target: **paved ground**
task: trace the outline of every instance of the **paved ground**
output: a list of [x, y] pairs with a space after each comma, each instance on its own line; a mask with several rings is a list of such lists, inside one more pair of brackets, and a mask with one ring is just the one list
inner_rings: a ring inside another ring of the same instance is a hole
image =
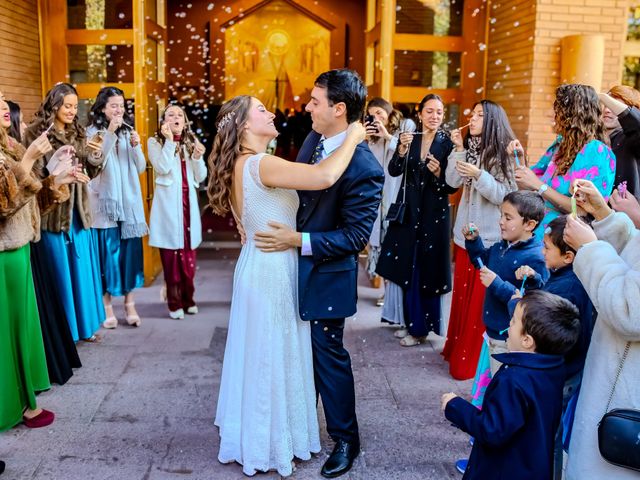
[[[53, 388], [39, 397], [40, 405], [56, 412], [56, 422], [46, 429], [30, 430], [21, 426], [0, 435], [0, 457], [9, 463], [3, 479], [92, 480], [245, 479], [238, 465], [222, 465], [217, 462], [218, 435], [213, 423], [228, 317], [233, 269], [237, 251], [202, 251], [199, 263], [197, 298], [201, 314], [182, 321], [170, 320], [160, 299], [160, 286], [158, 282], [138, 294], [138, 308], [144, 323], [137, 330], [121, 324], [117, 330], [104, 332], [102, 344], [79, 344], [79, 352], [84, 365], [65, 386]], [[392, 329], [380, 325], [378, 308], [372, 305], [379, 292], [361, 283], [359, 314], [348, 322], [345, 340], [353, 360], [363, 451], [346, 479], [459, 479], [453, 465], [454, 460], [469, 453], [468, 436], [449, 425], [441, 414], [439, 401], [441, 393], [452, 390], [467, 394], [471, 383], [451, 381], [439, 352], [442, 340], [411, 348], [400, 347], [392, 336]], [[318, 472], [333, 445], [322, 431], [324, 451], [308, 462], [298, 464], [293, 479], [322, 478]], [[276, 473], [255, 475], [264, 479], [280, 478]], [[116, 313], [123, 311], [117, 303]]]

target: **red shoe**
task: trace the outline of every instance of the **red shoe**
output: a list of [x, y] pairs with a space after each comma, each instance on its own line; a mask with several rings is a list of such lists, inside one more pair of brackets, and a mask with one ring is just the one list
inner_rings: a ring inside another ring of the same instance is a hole
[[36, 416], [30, 419], [23, 417], [23, 423], [26, 427], [31, 428], [40, 428], [45, 427], [53, 423], [55, 417], [54, 413], [44, 409], [42, 409], [42, 412]]

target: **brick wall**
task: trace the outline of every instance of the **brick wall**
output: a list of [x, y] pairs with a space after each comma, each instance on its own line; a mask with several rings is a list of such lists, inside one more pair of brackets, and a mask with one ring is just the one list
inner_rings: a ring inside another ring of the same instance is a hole
[[21, 106], [25, 119], [29, 120], [41, 102], [41, 76], [37, 0], [1, 0], [0, 5], [0, 57], [2, 61], [0, 72], [0, 89], [7, 99], [17, 102]]
[[506, 109], [512, 127], [517, 137], [522, 141], [526, 141], [531, 109], [531, 83], [536, 15], [536, 3], [529, 0], [503, 0], [492, 4], [489, 15], [488, 53], [486, 82], [487, 98], [500, 104]]
[[[622, 63], [622, 50], [626, 36], [627, 0], [537, 0], [533, 2], [518, 0], [504, 0], [493, 3], [491, 16], [496, 19], [490, 24], [489, 45], [489, 57], [487, 71], [487, 97], [502, 104], [506, 109], [516, 133], [528, 150], [531, 162], [535, 162], [553, 140], [552, 124], [555, 89], [560, 83], [561, 52], [560, 47], [562, 37], [579, 34], [602, 34], [605, 39], [605, 53], [602, 88], [606, 89], [621, 81]], [[505, 72], [505, 62], [509, 65], [511, 71]], [[496, 65], [497, 59], [501, 60], [500, 65]]]
[[581, 34], [601, 34], [605, 39], [605, 52], [602, 88], [607, 89], [611, 86], [620, 82], [622, 71], [622, 51], [626, 35], [626, 24], [628, 0], [537, 0], [537, 18], [532, 79], [533, 83], [528, 145], [532, 161], [540, 156], [553, 139], [551, 120], [553, 114], [552, 104], [555, 97], [555, 89], [559, 83], [561, 55], [560, 41], [563, 36]]

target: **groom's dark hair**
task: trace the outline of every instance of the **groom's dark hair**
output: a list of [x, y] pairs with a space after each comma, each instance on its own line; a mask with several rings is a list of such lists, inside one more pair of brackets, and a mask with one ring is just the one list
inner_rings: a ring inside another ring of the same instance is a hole
[[343, 102], [346, 106], [346, 117], [348, 123], [352, 123], [362, 118], [366, 100], [367, 93], [367, 89], [358, 73], [349, 69], [335, 69], [323, 73], [315, 80], [315, 86], [326, 89], [328, 101], [330, 106]]

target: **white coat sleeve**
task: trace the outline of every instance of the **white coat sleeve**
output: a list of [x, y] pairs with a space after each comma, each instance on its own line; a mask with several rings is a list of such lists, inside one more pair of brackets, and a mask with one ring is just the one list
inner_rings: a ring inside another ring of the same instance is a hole
[[578, 250], [574, 263], [574, 270], [587, 292], [599, 314], [597, 321], [605, 323], [613, 330], [628, 341], [640, 341], [640, 279], [640, 255], [635, 254], [636, 264], [630, 264], [618, 254], [625, 248], [633, 255], [635, 251], [640, 250], [640, 235], [626, 215], [617, 213], [593, 225], [594, 229], [601, 239], [587, 244]]
[[155, 138], [151, 137], [148, 141], [148, 148], [149, 160], [158, 174], [165, 175], [170, 173], [174, 165], [178, 165], [175, 159], [176, 143], [171, 140], [166, 140], [163, 147]]

